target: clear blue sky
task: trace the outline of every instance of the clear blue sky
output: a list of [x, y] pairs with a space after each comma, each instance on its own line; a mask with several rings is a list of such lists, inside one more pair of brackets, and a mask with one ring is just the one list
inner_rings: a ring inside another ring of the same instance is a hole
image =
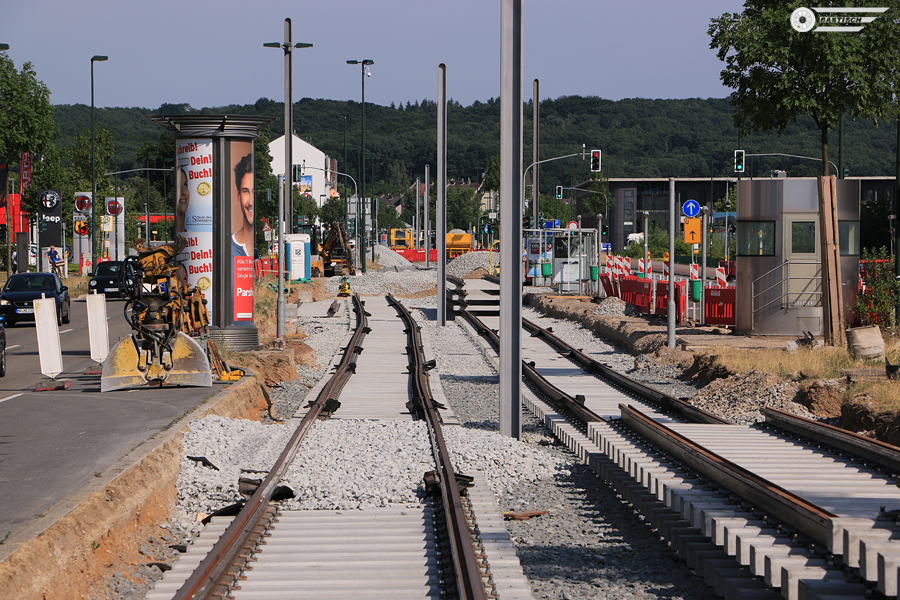
[[[294, 101], [305, 97], [359, 101], [361, 89], [359, 66], [346, 65], [347, 59], [371, 59], [376, 62], [366, 83], [366, 100], [380, 105], [436, 98], [438, 63], [447, 63], [449, 97], [465, 105], [499, 96], [500, 2], [488, 0], [418, 1], [409, 0], [221, 1], [194, 0], [139, 2], [131, 0], [17, 0], [5, 3], [0, 20], [0, 42], [11, 45], [8, 54], [19, 68], [28, 60], [50, 90], [52, 104], [90, 104], [90, 57], [108, 54], [109, 62], [94, 64], [96, 106], [157, 108], [163, 103], [187, 103], [196, 108], [252, 103], [262, 97], [280, 101], [284, 99], [282, 50], [262, 47], [263, 42], [283, 41], [283, 19], [292, 18], [294, 41], [313, 43], [315, 47], [294, 52]], [[557, 0], [524, 0], [524, 98], [531, 99], [533, 79], [539, 78], [541, 99], [571, 95], [596, 96], [615, 100], [634, 97], [655, 98], [726, 97], [729, 92], [718, 79], [722, 66], [709, 46], [709, 18], [743, 9], [739, 0]]]

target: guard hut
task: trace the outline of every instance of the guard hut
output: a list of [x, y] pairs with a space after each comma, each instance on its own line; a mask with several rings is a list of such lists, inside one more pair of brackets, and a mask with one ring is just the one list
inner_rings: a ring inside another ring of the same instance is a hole
[[175, 233], [187, 239], [185, 251], [177, 257], [179, 278], [200, 289], [206, 300], [211, 322], [210, 338], [223, 347], [233, 350], [256, 349], [259, 345], [258, 331], [254, 323], [254, 307], [255, 173], [254, 142], [262, 128], [276, 119], [269, 117], [222, 115], [171, 115], [150, 117], [153, 121], [163, 126], [175, 140], [175, 172], [176, 178]]
[[[823, 335], [823, 303], [820, 225], [817, 180], [813, 178], [776, 178], [741, 180], [738, 185], [736, 255], [737, 291], [736, 300], [736, 332], [769, 335], [802, 335], [805, 331], [817, 335]], [[840, 257], [842, 301], [845, 305], [854, 303], [858, 282], [858, 267], [860, 243], [860, 182], [856, 180], [836, 180], [836, 200]]]

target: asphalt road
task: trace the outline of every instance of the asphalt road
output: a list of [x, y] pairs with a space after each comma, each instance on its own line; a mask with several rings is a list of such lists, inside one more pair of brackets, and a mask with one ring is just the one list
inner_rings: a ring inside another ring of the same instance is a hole
[[[36, 383], [50, 381], [41, 374], [35, 326], [31, 323], [21, 323], [7, 329], [7, 375], [0, 379], [0, 538], [46, 513], [52, 506], [69, 496], [139, 445], [217, 392], [219, 388], [162, 388], [100, 393], [100, 375], [85, 375], [86, 369], [98, 367], [90, 357], [86, 304], [83, 298], [72, 302], [71, 324], [59, 326], [64, 370], [57, 378], [70, 380], [69, 390], [34, 392]], [[122, 315], [123, 301], [110, 301], [107, 306], [110, 347], [131, 332]]]

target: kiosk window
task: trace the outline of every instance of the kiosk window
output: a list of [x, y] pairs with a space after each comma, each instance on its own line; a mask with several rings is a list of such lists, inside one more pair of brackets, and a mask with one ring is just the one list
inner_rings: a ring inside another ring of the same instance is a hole
[[737, 255], [742, 256], [775, 256], [775, 221], [743, 221], [737, 223]]
[[815, 245], [815, 239], [816, 225], [814, 221], [793, 221], [791, 224], [791, 254], [815, 254], [816, 250]]
[[839, 221], [838, 226], [839, 246], [840, 256], [858, 256], [860, 253], [860, 221]]

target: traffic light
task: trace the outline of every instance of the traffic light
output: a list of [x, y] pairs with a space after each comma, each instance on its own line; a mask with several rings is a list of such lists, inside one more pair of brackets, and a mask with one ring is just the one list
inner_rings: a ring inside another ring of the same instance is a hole
[[602, 227], [601, 235], [608, 236], [609, 230], [609, 226], [604, 224]]
[[601, 150], [592, 150], [590, 160], [590, 172], [601, 172]]
[[561, 195], [563, 194], [562, 190], [563, 190], [562, 186], [556, 186], [556, 199], [561, 200], [563, 196]]
[[744, 168], [745, 150], [735, 150], [734, 155], [734, 171], [738, 173], [744, 173]]
[[292, 181], [299, 183], [301, 180], [303, 173], [303, 164], [292, 164]]

